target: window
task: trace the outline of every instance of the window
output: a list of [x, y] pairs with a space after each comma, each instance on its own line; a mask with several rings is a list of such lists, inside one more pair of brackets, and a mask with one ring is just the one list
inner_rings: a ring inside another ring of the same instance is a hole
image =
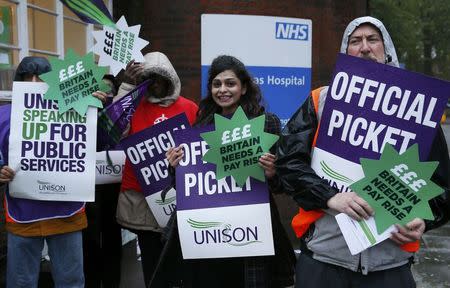
[[10, 90], [11, 88], [14, 72], [14, 64], [19, 62], [19, 51], [18, 40], [17, 13], [18, 7], [17, 3], [3, 0], [0, 0], [0, 90]]
[[[15, 69], [22, 58], [29, 56], [55, 56], [62, 59], [68, 48], [72, 48], [77, 53], [81, 55], [85, 54], [90, 50], [94, 43], [92, 33], [94, 26], [83, 22], [73, 13], [68, 9], [58, 0], [0, 0], [0, 100], [10, 101], [12, 85]], [[104, 0], [112, 15], [112, 0]], [[94, 29], [102, 29], [97, 27]]]
[[75, 53], [82, 55], [86, 54], [87, 40], [84, 36], [87, 32], [87, 26], [84, 22], [80, 21], [76, 15], [66, 7], [64, 7], [64, 46], [70, 48], [74, 49]]
[[43, 1], [35, 0], [28, 0], [27, 14], [28, 32], [28, 39], [30, 55], [35, 55], [35, 53], [42, 55], [42, 54], [46, 55], [59, 56], [57, 52], [57, 39], [56, 26], [57, 16], [55, 3], [51, 1], [47, 1], [47, 4], [41, 3]]

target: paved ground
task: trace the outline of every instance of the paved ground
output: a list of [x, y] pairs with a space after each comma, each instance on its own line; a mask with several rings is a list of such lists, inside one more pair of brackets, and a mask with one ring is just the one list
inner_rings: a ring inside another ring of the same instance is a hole
[[141, 264], [138, 260], [136, 245], [136, 241], [132, 240], [126, 244], [123, 248], [122, 268], [121, 279], [121, 283], [120, 288], [145, 288], [142, 271]]
[[[426, 233], [423, 238], [422, 248], [418, 254], [418, 263], [412, 266], [418, 288], [437, 288], [450, 287], [450, 222], [448, 224], [438, 229]], [[448, 146], [450, 151], [450, 121], [449, 118], [443, 126], [444, 132], [446, 136]]]
[[422, 248], [418, 254], [418, 263], [412, 266], [418, 288], [437, 288], [450, 287], [450, 223], [438, 229], [433, 230], [425, 234], [423, 238]]

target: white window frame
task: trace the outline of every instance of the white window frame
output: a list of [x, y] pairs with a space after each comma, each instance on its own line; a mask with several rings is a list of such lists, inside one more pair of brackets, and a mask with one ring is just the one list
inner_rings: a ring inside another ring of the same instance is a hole
[[[64, 15], [63, 5], [61, 1], [57, 0], [48, 0], [55, 2], [55, 11], [50, 10], [28, 3], [28, 0], [3, 0], [17, 5], [17, 12], [16, 17], [18, 41], [17, 42], [17, 46], [0, 43], [0, 48], [4, 48], [16, 50], [19, 52], [19, 62], [25, 57], [34, 52], [44, 54], [50, 56], [55, 56], [61, 59], [64, 58], [66, 47], [64, 47], [64, 19], [76, 22], [85, 25], [86, 29], [86, 51], [89, 52], [92, 48], [94, 44], [94, 38], [92, 34], [95, 25], [86, 23], [77, 18]], [[33, 8], [37, 10], [51, 15], [56, 16], [56, 33], [55, 37], [56, 39], [56, 52], [30, 48], [29, 42], [28, 17], [28, 8]], [[10, 101], [12, 91], [4, 90], [0, 90], [0, 101]], [[113, 0], [108, 0], [107, 5], [106, 5], [112, 16]]]

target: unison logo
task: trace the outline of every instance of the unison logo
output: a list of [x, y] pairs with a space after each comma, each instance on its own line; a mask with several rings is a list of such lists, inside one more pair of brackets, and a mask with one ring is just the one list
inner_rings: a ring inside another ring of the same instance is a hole
[[44, 193], [50, 193], [48, 194], [55, 193], [61, 193], [65, 192], [65, 185], [60, 185], [49, 182], [48, 182], [37, 180], [38, 184], [38, 190]]
[[277, 22], [276, 23], [276, 39], [296, 40], [307, 41], [308, 39], [308, 25], [304, 24], [303, 24]]
[[124, 165], [118, 164], [109, 165], [106, 160], [96, 160], [96, 169], [99, 174], [104, 175], [118, 176], [120, 177], [122, 176], [122, 172], [124, 168]]
[[193, 234], [195, 243], [199, 245], [205, 244], [218, 243], [223, 243], [234, 246], [244, 246], [257, 243], [261, 243], [258, 236], [258, 226], [250, 227], [232, 227], [231, 224], [225, 224], [221, 222], [204, 222], [188, 219], [187, 222], [190, 226], [194, 228]]
[[[326, 176], [327, 176], [325, 180], [329, 183], [330, 186], [337, 189], [341, 192], [347, 192], [351, 191], [350, 187], [348, 185], [352, 184], [354, 182], [353, 180], [338, 172], [334, 170], [324, 161], [320, 161], [321, 169]], [[343, 182], [345, 184], [339, 184], [335, 181], [339, 181], [339, 183]]]
[[174, 197], [166, 198], [164, 202], [162, 199], [157, 199], [155, 200], [155, 204], [162, 206], [163, 210], [163, 213], [164, 211], [165, 215], [170, 216], [176, 209], [176, 204], [174, 203], [176, 199], [176, 196], [172, 196]]
[[155, 202], [156, 204], [161, 205], [167, 205], [175, 201], [176, 200], [176, 196], [168, 198], [166, 198], [164, 202], [162, 199], [156, 199]]

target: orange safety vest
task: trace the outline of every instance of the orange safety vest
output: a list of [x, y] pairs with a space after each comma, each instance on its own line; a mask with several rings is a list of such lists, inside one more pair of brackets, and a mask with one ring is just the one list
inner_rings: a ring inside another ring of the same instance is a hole
[[[325, 212], [319, 209], [307, 211], [300, 207], [298, 214], [294, 216], [292, 220], [291, 225], [295, 233], [298, 238], [302, 237], [313, 223], [323, 216]], [[420, 243], [418, 239], [417, 241], [412, 242], [401, 245], [401, 249], [407, 252], [413, 253], [418, 251], [420, 247]], [[318, 114], [320, 93], [323, 87], [315, 89], [311, 92], [311, 96], [314, 104], [314, 108], [317, 116]], [[312, 146], [315, 147], [318, 134], [320, 124], [319, 122], [314, 138]]]

